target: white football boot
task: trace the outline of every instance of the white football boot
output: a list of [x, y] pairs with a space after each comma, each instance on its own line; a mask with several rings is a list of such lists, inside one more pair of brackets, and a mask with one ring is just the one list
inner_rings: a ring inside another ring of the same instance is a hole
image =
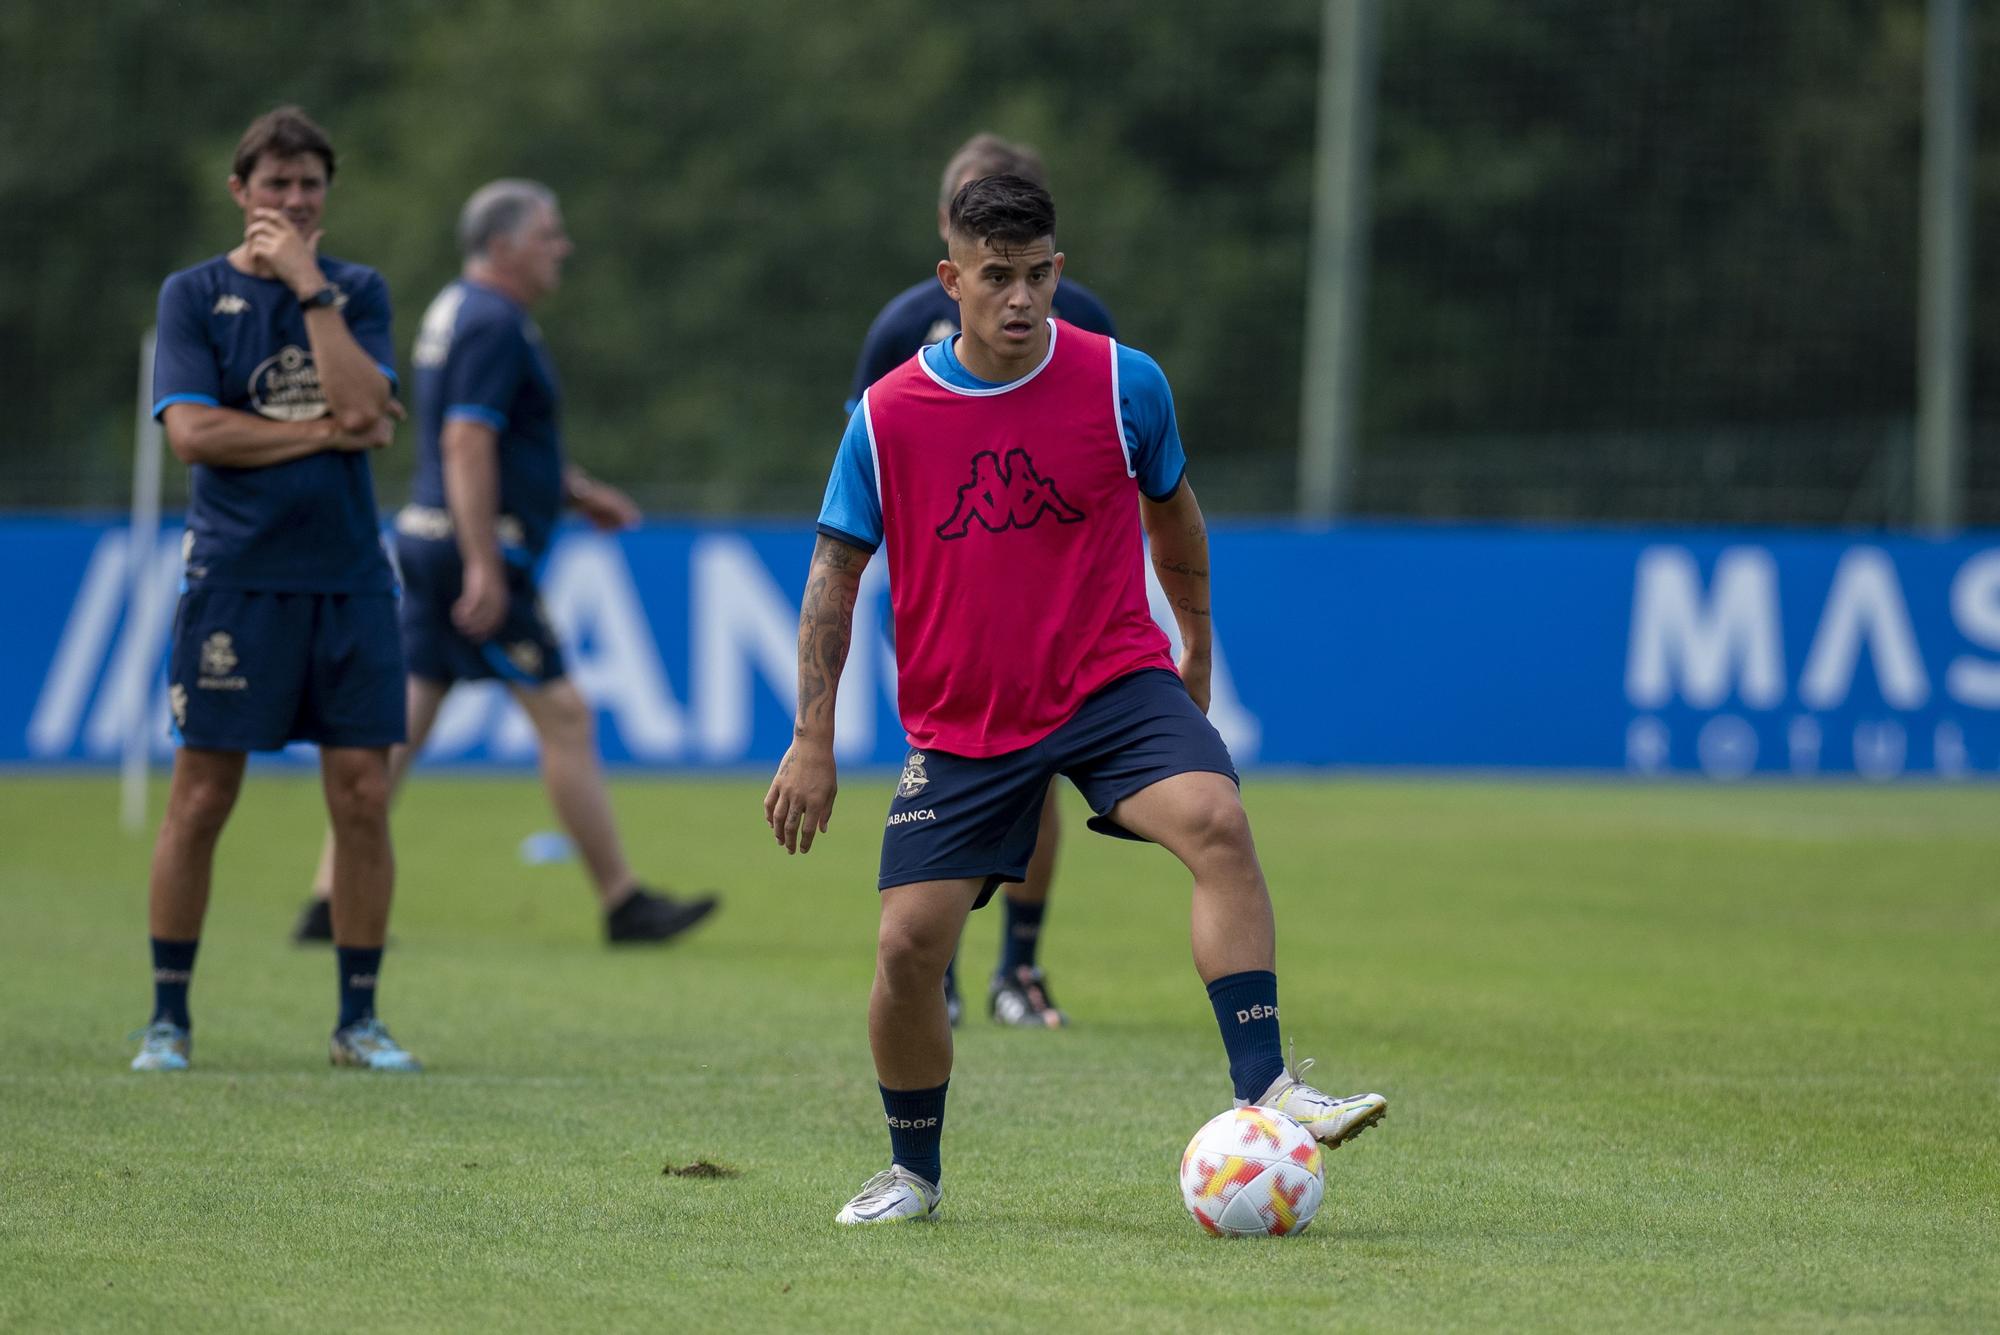
[[1300, 1064], [1288, 1065], [1257, 1100], [1235, 1100], [1236, 1107], [1253, 1105], [1274, 1109], [1292, 1118], [1328, 1149], [1338, 1147], [1384, 1119], [1388, 1101], [1378, 1093], [1365, 1093], [1337, 1099], [1302, 1081], [1314, 1062], [1310, 1057]]
[[867, 1180], [858, 1194], [843, 1207], [836, 1217], [836, 1223], [852, 1225], [883, 1223], [930, 1219], [936, 1215], [943, 1196], [939, 1188], [900, 1165], [893, 1165]]

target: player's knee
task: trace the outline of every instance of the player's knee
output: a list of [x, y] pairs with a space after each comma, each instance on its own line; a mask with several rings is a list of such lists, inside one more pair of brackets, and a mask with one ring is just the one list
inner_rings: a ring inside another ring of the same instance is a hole
[[538, 712], [544, 744], [573, 747], [594, 745], [594, 719], [589, 706], [580, 693], [565, 681], [546, 688]]
[[223, 827], [233, 807], [239, 784], [220, 777], [205, 777], [177, 781], [173, 793], [173, 813], [175, 821], [183, 830], [197, 838], [214, 838]]
[[1199, 852], [1212, 856], [1244, 856], [1253, 854], [1254, 848], [1247, 814], [1239, 801], [1232, 799], [1202, 804], [1193, 810], [1188, 819], [1189, 842]]
[[387, 765], [346, 769], [327, 785], [328, 812], [336, 823], [344, 826], [371, 825], [386, 821], [390, 803], [391, 785]]
[[941, 981], [951, 956], [953, 943], [944, 932], [931, 930], [921, 923], [884, 921], [878, 935], [878, 969], [892, 988], [931, 986]]

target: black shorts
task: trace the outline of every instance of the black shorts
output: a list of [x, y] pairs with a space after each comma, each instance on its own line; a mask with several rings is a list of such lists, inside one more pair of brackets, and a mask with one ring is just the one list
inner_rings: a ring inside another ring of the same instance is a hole
[[406, 738], [404, 667], [394, 595], [255, 591], [194, 585], [182, 594], [176, 613], [169, 669], [169, 691], [176, 740], [185, 746], [225, 751], [271, 751], [294, 741], [349, 747], [387, 747]]
[[418, 537], [399, 532], [396, 536], [396, 554], [404, 585], [401, 621], [404, 647], [411, 675], [446, 684], [462, 680], [496, 679], [527, 686], [540, 686], [566, 675], [561, 650], [545, 615], [531, 568], [510, 562], [505, 566], [509, 601], [502, 624], [488, 640], [472, 641], [459, 632], [451, 620], [451, 608], [462, 591], [463, 565], [455, 540]]
[[1096, 814], [1088, 824], [1100, 833], [1136, 838], [1107, 817], [1119, 801], [1167, 777], [1186, 772], [1214, 772], [1238, 778], [1225, 744], [1174, 672], [1151, 668], [1118, 679], [1091, 695], [1068, 721], [1034, 745], [994, 757], [970, 758], [934, 750], [910, 752], [889, 811], [882, 848], [878, 888], [933, 880], [984, 878], [976, 908], [985, 904], [1002, 882], [1023, 880], [1037, 840], [1040, 814], [1049, 784], [1058, 774], [1072, 780]]

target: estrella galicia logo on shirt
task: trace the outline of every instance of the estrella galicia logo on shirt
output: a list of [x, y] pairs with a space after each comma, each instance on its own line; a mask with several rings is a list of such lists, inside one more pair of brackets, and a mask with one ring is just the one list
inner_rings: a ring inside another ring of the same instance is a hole
[[925, 771], [926, 757], [922, 752], [911, 752], [908, 757], [897, 787], [897, 795], [906, 798], [916, 796], [930, 782]]
[[246, 690], [248, 685], [246, 676], [231, 674], [240, 661], [233, 648], [233, 637], [226, 631], [218, 631], [211, 634], [203, 643], [200, 650], [200, 674], [197, 679], [198, 688], [208, 690]]
[[974, 456], [971, 482], [958, 489], [958, 500], [952, 515], [935, 529], [940, 539], [949, 540], [966, 537], [975, 519], [990, 532], [1034, 526], [1045, 513], [1052, 513], [1059, 524], [1082, 522], [1084, 515], [1062, 499], [1053, 481], [1039, 474], [1026, 450], [1017, 448], [1008, 452], [1004, 465], [994, 451], [982, 451]]
[[259, 364], [250, 376], [248, 390], [252, 409], [265, 417], [282, 421], [305, 421], [324, 416], [327, 410], [318, 372], [310, 352], [295, 345], [287, 345], [278, 353]]

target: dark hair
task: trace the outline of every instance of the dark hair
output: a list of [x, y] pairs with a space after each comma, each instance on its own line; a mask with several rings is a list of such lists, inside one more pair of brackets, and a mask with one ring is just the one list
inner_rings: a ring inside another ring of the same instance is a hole
[[247, 183], [261, 156], [287, 158], [309, 153], [318, 155], [324, 164], [329, 183], [335, 173], [335, 154], [325, 133], [299, 106], [288, 105], [277, 108], [252, 122], [237, 145], [232, 164], [233, 175]]
[[1000, 174], [971, 181], [952, 198], [948, 213], [948, 231], [1003, 246], [1022, 246], [1053, 235], [1055, 228], [1055, 205], [1047, 190], [1026, 178], [1010, 174]]
[[1047, 189], [1048, 181], [1046, 169], [1038, 153], [1031, 146], [1008, 141], [990, 132], [982, 132], [967, 140], [954, 154], [945, 167], [940, 188], [939, 207], [946, 210], [964, 180], [1010, 173]]

